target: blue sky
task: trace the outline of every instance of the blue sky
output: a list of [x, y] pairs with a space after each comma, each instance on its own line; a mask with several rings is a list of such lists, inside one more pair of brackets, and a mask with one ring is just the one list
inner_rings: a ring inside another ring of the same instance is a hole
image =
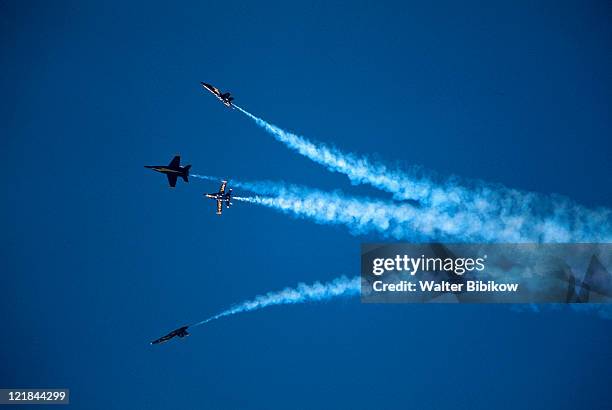
[[180, 325], [200, 320], [244, 299], [291, 285], [358, 273], [360, 243], [380, 238], [351, 235], [345, 228], [319, 225], [247, 204], [237, 204], [219, 219], [201, 193], [217, 190], [216, 184], [194, 180], [169, 191], [163, 177], [141, 167], [146, 164], [164, 164], [177, 152], [194, 172], [252, 180], [272, 179], [381, 198], [389, 196], [368, 187], [354, 187], [345, 179], [287, 150], [238, 112], [228, 110], [198, 87], [201, 80], [232, 91], [238, 104], [275, 124], [349, 151], [366, 154], [390, 164], [423, 166], [440, 174], [488, 180], [523, 190], [563, 194], [587, 206], [612, 206], [610, 175], [612, 84], [610, 6], [604, 2], [540, 2], [407, 4], [403, 2], [332, 4], [328, 2], [197, 2], [178, 5], [160, 2], [3, 2], [0, 6], [2, 121], [3, 184], [1, 253], [4, 291], [0, 384], [4, 387], [69, 387], [73, 408], [280, 408], [603, 408], [610, 402], [609, 379], [612, 362], [610, 321], [566, 311], [519, 315], [502, 306], [360, 305], [356, 299], [278, 308], [231, 317], [194, 330], [191, 338], [151, 348], [147, 342]]

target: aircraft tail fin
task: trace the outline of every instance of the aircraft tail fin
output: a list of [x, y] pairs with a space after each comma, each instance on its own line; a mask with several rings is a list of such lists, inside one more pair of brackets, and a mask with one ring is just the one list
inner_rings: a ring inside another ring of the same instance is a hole
[[188, 178], [191, 166], [192, 165], [186, 165], [184, 168], [184, 175], [183, 173], [182, 177], [185, 182], [189, 182]]

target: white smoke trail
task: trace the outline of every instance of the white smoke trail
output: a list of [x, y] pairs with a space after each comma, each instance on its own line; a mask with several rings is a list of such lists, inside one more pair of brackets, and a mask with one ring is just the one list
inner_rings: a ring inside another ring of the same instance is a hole
[[392, 193], [399, 199], [407, 199], [424, 200], [428, 195], [431, 184], [425, 181], [421, 182], [408, 178], [399, 171], [392, 171], [381, 164], [373, 164], [366, 158], [343, 152], [320, 143], [315, 143], [303, 137], [287, 131], [260, 118], [237, 106], [236, 108], [250, 118], [258, 125], [268, 132], [276, 139], [300, 154], [322, 165], [326, 166], [328, 170], [341, 173], [347, 175], [353, 184], [369, 184], [375, 187]]
[[374, 232], [386, 237], [398, 240], [451, 240], [465, 242], [507, 242], [511, 243], [528, 242], [612, 242], [612, 235], [608, 224], [602, 224], [598, 221], [586, 221], [581, 224], [572, 224], [557, 215], [538, 217], [515, 215], [490, 219], [474, 213], [459, 211], [452, 213], [441, 211], [433, 207], [425, 207], [404, 203], [390, 203], [383, 201], [365, 198], [348, 197], [338, 192], [329, 193], [307, 188], [269, 183], [254, 183], [240, 182], [240, 186], [251, 191], [268, 195], [242, 198], [242, 200], [272, 208], [297, 217], [306, 218], [322, 224], [338, 224], [347, 226], [352, 234], [364, 234]]
[[270, 306], [302, 303], [328, 300], [334, 298], [358, 295], [360, 292], [360, 277], [349, 278], [342, 276], [330, 282], [324, 283], [316, 282], [311, 285], [300, 283], [296, 288], [285, 288], [284, 290], [276, 292], [270, 292], [264, 295], [260, 295], [251, 300], [243, 302], [202, 321], [190, 326], [191, 327], [199, 326], [224, 317], [240, 313], [262, 309]]
[[[517, 209], [503, 210], [496, 218], [464, 210], [457, 210], [450, 211], [435, 207], [421, 206], [408, 203], [396, 203], [372, 199], [346, 196], [339, 192], [324, 192], [309, 188], [267, 181], [251, 182], [229, 180], [231, 185], [259, 194], [253, 197], [233, 197], [237, 200], [261, 205], [272, 208], [299, 218], [306, 218], [322, 224], [335, 224], [347, 226], [352, 234], [360, 235], [375, 232], [385, 237], [400, 240], [444, 240], [468, 242], [612, 242], [612, 228], [609, 220], [602, 216], [579, 219], [560, 204], [558, 208], [538, 216]], [[199, 178], [218, 181], [219, 177], [194, 175]]]
[[[311, 285], [301, 283], [295, 288], [286, 288], [280, 291], [267, 293], [233, 306], [215, 315], [189, 326], [191, 328], [203, 325], [228, 316], [262, 309], [271, 306], [303, 303], [329, 300], [335, 298], [356, 296], [360, 294], [361, 288], [361, 280], [359, 276], [351, 278], [343, 276], [325, 283], [316, 282]], [[578, 305], [573, 304], [569, 307], [576, 311], [595, 312], [605, 319], [612, 319], [612, 312], [609, 305], [588, 304]], [[531, 311], [536, 313], [543, 309], [549, 309], [554, 310], [562, 308], [562, 305], [532, 305], [512, 305], [512, 309], [517, 312]]]
[[[600, 230], [606, 233], [604, 237], [609, 238], [609, 233], [612, 229], [612, 211], [608, 209], [600, 209], [590, 210], [560, 196], [548, 196], [514, 190], [498, 185], [488, 184], [478, 181], [459, 181], [456, 177], [443, 183], [438, 183], [427, 177], [388, 168], [382, 164], [372, 162], [368, 159], [314, 142], [273, 125], [241, 108], [237, 108], [285, 145], [312, 160], [327, 167], [328, 170], [345, 174], [354, 184], [369, 184], [379, 189], [392, 193], [396, 199], [411, 199], [418, 200], [424, 208], [431, 209], [430, 213], [455, 217], [477, 219], [481, 221], [499, 219], [504, 227], [540, 221], [547, 226], [540, 229], [550, 232], [543, 237], [553, 236], [558, 242], [571, 241], [575, 232], [584, 233]], [[581, 240], [594, 240], [601, 235], [594, 237], [580, 234]]]
[[215, 181], [221, 181], [222, 179], [222, 178], [204, 175], [196, 174], [191, 174], [188, 176], [195, 178], [206, 180]]

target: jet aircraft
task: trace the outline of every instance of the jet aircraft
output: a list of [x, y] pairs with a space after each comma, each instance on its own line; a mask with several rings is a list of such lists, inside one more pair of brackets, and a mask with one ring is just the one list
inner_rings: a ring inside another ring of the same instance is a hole
[[208, 193], [203, 195], [208, 198], [213, 199], [217, 201], [217, 210], [216, 214], [221, 216], [222, 212], [222, 206], [224, 201], [228, 209], [232, 205], [231, 200], [232, 188], [227, 193], [225, 192], [227, 181], [223, 180], [221, 184], [219, 191], [216, 193]]
[[221, 91], [215, 87], [209, 84], [202, 82], [201, 83], [202, 87], [207, 90], [213, 94], [225, 105], [229, 108], [232, 108], [232, 102], [235, 98], [231, 96], [229, 92], [223, 93], [221, 93]]
[[150, 345], [163, 343], [177, 336], [181, 338], [188, 336], [190, 335], [187, 331], [188, 326], [184, 326], [174, 330], [166, 335], [159, 338], [149, 343], [152, 344]]
[[170, 187], [174, 188], [176, 184], [177, 180], [179, 176], [186, 182], [188, 182], [189, 171], [192, 165], [180, 166], [180, 156], [176, 155], [167, 166], [161, 165], [149, 166], [145, 166], [145, 168], [153, 169], [158, 172], [166, 174], [168, 181]]

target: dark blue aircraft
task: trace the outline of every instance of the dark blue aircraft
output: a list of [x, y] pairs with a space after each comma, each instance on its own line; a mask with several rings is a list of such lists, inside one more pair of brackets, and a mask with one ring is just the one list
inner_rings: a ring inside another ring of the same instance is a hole
[[210, 92], [214, 95], [225, 105], [229, 108], [233, 108], [232, 106], [232, 102], [234, 99], [229, 92], [223, 93], [221, 93], [221, 91], [215, 87], [209, 84], [202, 82], [201, 83], [202, 87]]
[[170, 187], [174, 188], [176, 184], [177, 180], [179, 176], [186, 182], [188, 182], [189, 171], [192, 165], [180, 166], [180, 156], [176, 155], [171, 161], [168, 165], [145, 166], [145, 168], [152, 169], [158, 172], [166, 174], [168, 181]]
[[174, 330], [166, 335], [159, 338], [149, 343], [152, 344], [150, 345], [163, 343], [177, 336], [181, 338], [188, 336], [190, 335], [187, 331], [188, 326], [184, 326], [175, 330]]

